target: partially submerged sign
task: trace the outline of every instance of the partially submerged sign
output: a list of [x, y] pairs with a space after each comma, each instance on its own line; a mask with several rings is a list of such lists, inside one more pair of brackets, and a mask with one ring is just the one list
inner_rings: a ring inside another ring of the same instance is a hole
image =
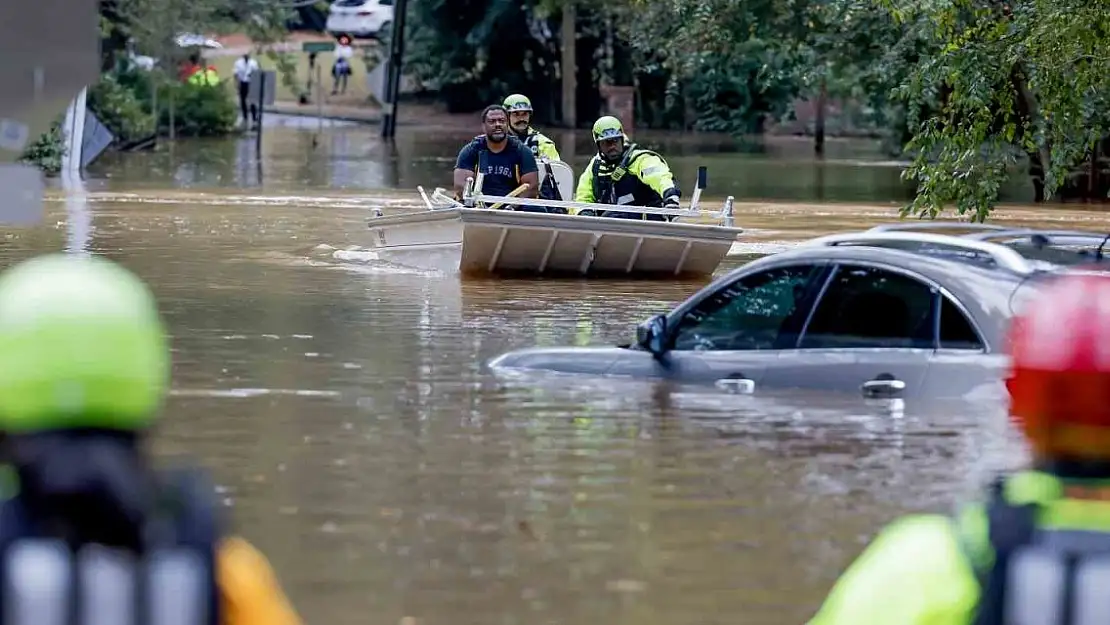
[[30, 144], [49, 129], [60, 117], [80, 90], [96, 81], [99, 75], [99, 0], [37, 0], [33, 2], [0, 2], [0, 40], [4, 54], [4, 62], [0, 64], [0, 83], [5, 86], [0, 92], [0, 187], [4, 192], [4, 200], [0, 205], [0, 224], [25, 225], [41, 220], [43, 183], [41, 173], [36, 168], [13, 164]]
[[82, 142], [80, 168], [86, 167], [108, 148], [115, 139], [113, 134], [91, 111], [86, 109]]
[[257, 104], [259, 101], [259, 92], [262, 91], [262, 106], [272, 106], [275, 102], [276, 97], [277, 73], [272, 70], [263, 70], [255, 72], [251, 75], [251, 79], [248, 90], [248, 102]]

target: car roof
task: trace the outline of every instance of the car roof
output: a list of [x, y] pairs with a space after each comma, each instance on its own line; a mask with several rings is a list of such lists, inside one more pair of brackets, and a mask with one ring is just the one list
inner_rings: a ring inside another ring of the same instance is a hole
[[[949, 222], [902, 222], [880, 225], [864, 231], [828, 235], [804, 242], [797, 248], [774, 255], [785, 257], [795, 256], [836, 258], [841, 256], [831, 250], [839, 248], [875, 249], [891, 263], [921, 268], [919, 259], [923, 258], [947, 276], [966, 271], [979, 276], [987, 272], [996, 279], [1026, 281], [1030, 276], [1049, 275], [1080, 264], [1099, 271], [1098, 265], [1105, 262], [1106, 270], [1110, 272], [1110, 259], [1103, 256], [1110, 253], [1110, 233], [1073, 230], [1052, 230], [1028, 228], [1010, 228], [987, 224]], [[945, 230], [952, 232], [958, 230], [971, 230], [962, 234], [936, 233], [927, 230]], [[873, 254], [860, 260], [878, 260]]]
[[942, 287], [967, 308], [991, 345], [997, 345], [1005, 322], [1017, 309], [1019, 300], [1027, 300], [1039, 280], [1078, 265], [1097, 265], [1104, 262], [1110, 272], [1110, 258], [1103, 258], [1103, 252], [1110, 254], [1110, 232], [1021, 228], [950, 221], [910, 221], [880, 225], [864, 231], [828, 235], [804, 242], [796, 248], [760, 258], [732, 271], [715, 282], [730, 282], [735, 276], [765, 267], [802, 262], [859, 262], [890, 267], [914, 273]]
[[[1040, 276], [1048, 276], [1070, 265], [1095, 262], [1090, 249], [1081, 249], [1082, 254], [1065, 248], [1096, 246], [1108, 238], [1106, 234], [1072, 231], [1044, 231], [988, 227], [964, 236], [940, 235], [933, 233], [899, 231], [911, 228], [885, 228], [881, 226], [872, 230], [821, 237], [804, 243], [793, 249], [762, 257], [730, 272], [714, 282], [729, 282], [739, 275], [766, 268], [803, 262], [856, 262], [887, 267], [912, 273], [940, 286], [959, 302], [971, 316], [991, 351], [997, 351], [1002, 342], [1007, 322], [1014, 312], [1016, 299], [1023, 286], [1032, 286]], [[1013, 247], [993, 242], [991, 238], [1004, 240], [1012, 244], [1032, 241], [1027, 248]], [[1042, 236], [1055, 233], [1055, 238]]]
[[1029, 276], [1001, 270], [963, 259], [959, 260], [944, 256], [902, 249], [877, 247], [866, 245], [824, 246], [803, 244], [797, 248], [766, 256], [751, 262], [731, 273], [739, 273], [763, 265], [768, 266], [798, 261], [831, 262], [857, 261], [894, 266], [923, 276], [950, 290], [960, 290], [956, 295], [966, 295], [960, 285], [965, 284], [977, 290], [982, 289], [1011, 292]]

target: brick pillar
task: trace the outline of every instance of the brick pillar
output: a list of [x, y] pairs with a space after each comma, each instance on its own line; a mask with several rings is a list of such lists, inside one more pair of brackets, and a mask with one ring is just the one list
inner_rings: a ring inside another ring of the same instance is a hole
[[621, 122], [627, 134], [632, 134], [634, 127], [634, 86], [625, 86], [604, 85], [600, 87], [601, 94], [606, 100], [606, 107], [608, 114], [617, 117]]

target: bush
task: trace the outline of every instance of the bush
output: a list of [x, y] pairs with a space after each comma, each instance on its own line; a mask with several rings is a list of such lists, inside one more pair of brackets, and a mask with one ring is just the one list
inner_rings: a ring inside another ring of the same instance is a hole
[[175, 133], [180, 136], [216, 136], [228, 134], [235, 128], [238, 114], [236, 103], [225, 85], [213, 86], [202, 86], [179, 83], [168, 83], [159, 94], [161, 102], [159, 128], [162, 132], [169, 129], [169, 97], [173, 96]]
[[149, 137], [154, 131], [153, 120], [149, 111], [149, 103], [143, 101], [138, 89], [121, 81], [119, 74], [104, 74], [102, 79], [88, 91], [88, 107], [115, 136], [118, 141], [126, 143]]
[[39, 167], [46, 175], [54, 175], [61, 171], [62, 160], [65, 150], [61, 128], [63, 121], [59, 119], [53, 123], [48, 131], [29, 144], [19, 159], [20, 162]]
[[114, 82], [131, 91], [140, 102], [149, 120], [153, 110], [152, 85], [157, 80], [158, 87], [159, 122], [158, 127], [160, 133], [169, 132], [169, 104], [173, 101], [175, 134], [179, 136], [217, 136], [233, 132], [237, 118], [237, 104], [230, 91], [224, 84], [214, 87], [184, 83], [160, 75], [138, 70], [118, 72]]

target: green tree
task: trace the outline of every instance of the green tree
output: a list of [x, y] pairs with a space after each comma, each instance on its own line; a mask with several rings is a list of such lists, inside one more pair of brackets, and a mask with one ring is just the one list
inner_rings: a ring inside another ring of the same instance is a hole
[[895, 97], [894, 90], [908, 78], [910, 69], [926, 49], [925, 39], [917, 29], [903, 27], [885, 10], [871, 1], [849, 0], [825, 0], [809, 4], [805, 32], [800, 34], [802, 60], [798, 67], [802, 93], [811, 97], [818, 94], [823, 86], [829, 98], [860, 103], [863, 114], [862, 124], [881, 131], [888, 151], [893, 155], [901, 154], [904, 146], [912, 137], [908, 127], [905, 102]]
[[557, 81], [555, 77], [558, 49], [551, 21], [535, 11], [535, 4], [529, 0], [428, 0], [410, 5], [408, 68], [417, 78], [437, 85], [452, 112], [476, 110], [488, 104], [499, 102], [508, 94], [517, 91], [528, 93], [537, 109], [536, 118], [545, 120], [553, 117], [550, 104], [557, 99]]
[[1110, 54], [1106, 53], [1110, 28], [1110, 5], [1076, 0], [931, 0], [927, 2], [883, 0], [888, 11], [906, 28], [916, 30], [926, 38], [928, 52], [920, 57], [897, 92], [912, 112], [926, 111], [909, 119], [913, 136], [907, 146], [915, 157], [905, 176], [917, 182], [917, 197], [904, 211], [932, 217], [949, 207], [980, 222], [987, 219], [997, 199], [1000, 186], [1019, 165], [1027, 165], [1041, 199], [1051, 197], [1066, 181], [1070, 173], [1108, 133], [1110, 85]]
[[687, 2], [672, 2], [660, 0], [627, 0], [615, 9], [621, 34], [631, 45], [640, 74], [666, 76], [668, 106], [682, 108], [681, 127], [689, 120], [696, 129], [740, 133], [760, 133], [765, 124], [782, 116], [798, 93], [797, 68], [802, 59], [800, 37], [805, 31], [809, 0], [691, 0]]

